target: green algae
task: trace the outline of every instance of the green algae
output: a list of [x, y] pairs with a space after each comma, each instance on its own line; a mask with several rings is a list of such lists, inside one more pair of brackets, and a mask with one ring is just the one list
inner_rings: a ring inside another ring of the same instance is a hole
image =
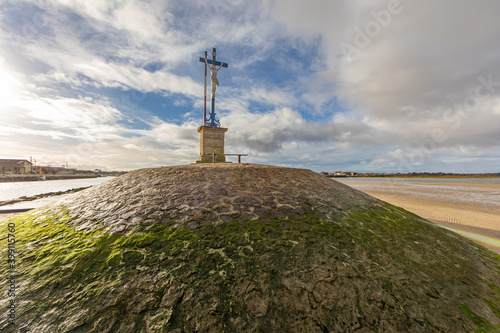
[[498, 328], [500, 328], [500, 325], [496, 326], [496, 327], [491, 324], [488, 320], [478, 315], [472, 311], [468, 305], [464, 304], [460, 304], [459, 307], [462, 312], [477, 326], [477, 331], [475, 332], [492, 332], [497, 331]]
[[498, 318], [500, 318], [500, 306], [498, 302], [494, 302], [488, 299], [484, 298], [483, 299], [483, 300], [490, 308], [493, 313]]
[[[9, 220], [17, 226], [19, 284], [27, 284], [20, 292], [20, 297], [31, 301], [19, 309], [19, 320], [58, 310], [62, 319], [75, 309], [88, 309], [73, 331], [90, 332], [104, 330], [107, 324], [115, 331], [127, 321], [137, 333], [155, 324], [162, 330], [181, 328], [186, 331], [195, 330], [197, 319], [192, 317], [187, 309], [210, 309], [208, 315], [224, 319], [216, 323], [221, 331], [235, 331], [234, 318], [258, 318], [260, 312], [281, 313], [286, 318], [287, 310], [271, 300], [290, 292], [289, 275], [305, 284], [315, 279], [315, 272], [306, 268], [326, 262], [338, 281], [346, 279], [359, 280], [368, 275], [372, 276], [372, 286], [402, 302], [406, 299], [425, 299], [431, 306], [438, 306], [442, 294], [457, 298], [457, 308], [479, 328], [485, 330], [493, 327], [486, 319], [474, 315], [467, 304], [458, 302], [468, 286], [479, 280], [474, 271], [474, 262], [468, 258], [460, 244], [455, 244], [448, 231], [427, 225], [420, 218], [402, 214], [401, 210], [393, 208], [370, 207], [371, 209], [340, 215], [338, 221], [325, 221], [310, 213], [292, 220], [267, 216], [262, 220], [238, 221], [208, 226], [204, 229], [190, 230], [158, 224], [137, 230], [131, 235], [107, 234], [99, 230], [79, 232], [67, 224], [72, 221], [67, 215], [55, 214], [41, 219], [35, 215], [26, 214]], [[241, 287], [247, 297], [262, 297], [266, 293], [274, 296], [257, 308], [248, 308], [245, 301], [235, 297], [235, 286]], [[421, 309], [421, 319], [415, 319], [417, 325], [433, 328], [433, 314]], [[327, 299], [318, 294], [321, 305], [336, 310], [336, 299]], [[493, 312], [498, 318], [497, 302], [483, 299]], [[500, 300], [499, 290], [490, 287], [490, 299]], [[449, 249], [458, 252], [452, 264], [447, 259]], [[0, 266], [0, 275], [8, 272], [3, 262]], [[421, 279], [433, 281], [433, 285], [421, 285]], [[189, 303], [193, 295], [200, 295], [197, 303]], [[166, 313], [163, 319], [155, 318], [154, 313]], [[405, 276], [405, 280], [394, 280], [393, 276]], [[271, 324], [264, 319], [261, 330]], [[326, 323], [325, 329], [333, 330], [333, 324]], [[0, 285], [0, 292], [5, 293], [6, 285]]]

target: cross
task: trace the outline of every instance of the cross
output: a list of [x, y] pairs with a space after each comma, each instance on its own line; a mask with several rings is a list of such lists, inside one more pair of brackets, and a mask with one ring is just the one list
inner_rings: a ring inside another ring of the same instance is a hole
[[[216, 48], [213, 48], [212, 59], [207, 59], [207, 53], [205, 50], [205, 56], [199, 58], [199, 62], [205, 63], [205, 67], [204, 102], [204, 107], [203, 126], [220, 127], [219, 121], [215, 119], [215, 90], [218, 85], [217, 73], [219, 69], [223, 67], [225, 68], [229, 67], [227, 63], [223, 63], [216, 60]], [[212, 87], [211, 102], [211, 106], [210, 119], [206, 119], [206, 103], [207, 95], [206, 97], [207, 79], [207, 65], [212, 65], [210, 69], [211, 73], [211, 83]], [[216, 66], [220, 66], [217, 70]]]

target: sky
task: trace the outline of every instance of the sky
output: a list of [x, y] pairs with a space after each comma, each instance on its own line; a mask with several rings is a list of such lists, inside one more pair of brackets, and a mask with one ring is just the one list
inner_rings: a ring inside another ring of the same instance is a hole
[[204, 65], [197, 60], [216, 46], [217, 60], [230, 64], [218, 72], [220, 85], [216, 92], [216, 117], [226, 129], [225, 153], [247, 153], [242, 162], [305, 168], [317, 171], [394, 172], [446, 172], [467, 173], [500, 172], [500, 2], [496, 0], [387, 0], [361, 0], [355, 1], [311, 0], [0, 0], [0, 158], [34, 159], [38, 165], [64, 165], [84, 169], [122, 170], [188, 164], [198, 159], [200, 138], [197, 129], [203, 122]]

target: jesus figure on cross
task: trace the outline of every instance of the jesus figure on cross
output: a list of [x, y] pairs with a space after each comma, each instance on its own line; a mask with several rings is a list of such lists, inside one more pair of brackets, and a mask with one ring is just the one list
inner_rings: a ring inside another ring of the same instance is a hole
[[[216, 48], [213, 48], [212, 59], [207, 59], [207, 53], [205, 50], [205, 57], [200, 57], [199, 62], [205, 63], [205, 74], [204, 93], [204, 97], [205, 101], [204, 106], [203, 122], [204, 126], [220, 127], [218, 120], [215, 119], [215, 95], [216, 87], [219, 86], [219, 82], [217, 76], [218, 71], [223, 67], [227, 68], [228, 64], [216, 60]], [[210, 76], [211, 82], [212, 93], [211, 96], [211, 106], [210, 119], [206, 119], [207, 80], [207, 67], [210, 71], [211, 77]]]
[[219, 82], [217, 78], [217, 72], [223, 67], [224, 63], [221, 63], [218, 69], [215, 64], [210, 65], [209, 63], [208, 65], [207, 59], [205, 59], [205, 63], [207, 67], [210, 71], [211, 75], [210, 77], [211, 81], [211, 85], [212, 95], [211, 93], [212, 100], [215, 96], [216, 86], [219, 86]]

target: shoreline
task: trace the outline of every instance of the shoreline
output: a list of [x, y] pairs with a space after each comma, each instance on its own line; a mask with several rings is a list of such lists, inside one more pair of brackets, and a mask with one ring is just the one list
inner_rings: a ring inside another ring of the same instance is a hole
[[[394, 192], [386, 191], [379, 189], [374, 190], [365, 188], [359, 190], [384, 201], [407, 210], [426, 219], [441, 221], [458, 225], [462, 225], [500, 231], [500, 205], [494, 205], [486, 203], [476, 202], [469, 202], [462, 200], [454, 200], [449, 197], [435, 195], [431, 198], [427, 198], [422, 196], [426, 191], [420, 189], [414, 193]], [[441, 193], [437, 191], [432, 194]]]
[[[77, 179], [98, 178], [101, 176], [95, 175], [86, 175], [82, 174], [80, 175], [0, 175], [0, 183], [21, 182], [37, 181], [54, 180]], [[45, 179], [40, 179], [41, 176], [44, 176]]]
[[474, 241], [494, 252], [500, 255], [500, 231], [496, 230], [486, 229], [473, 226], [469, 226], [437, 220], [428, 220], [446, 229], [450, 230]]
[[66, 190], [67, 191], [49, 192], [27, 197], [26, 196], [8, 200], [0, 201], [0, 207], [8, 205], [11, 205], [23, 202], [39, 200], [40, 199], [55, 196], [60, 196], [71, 193], [75, 193], [91, 187], [92, 186], [86, 186], [84, 187], [74, 188]]
[[0, 221], [2, 221], [34, 209], [41, 207], [45, 205], [62, 199], [68, 196], [86, 188], [82, 188], [71, 191], [63, 192], [58, 193], [60, 194], [50, 193], [44, 194], [43, 196], [30, 200], [24, 200], [13, 202], [8, 203], [4, 206], [0, 206]]
[[[366, 182], [352, 183], [345, 184], [372, 196], [396, 206], [400, 207], [442, 227], [466, 237], [500, 255], [500, 203], [495, 203], [493, 198], [500, 193], [500, 184], [427, 184], [424, 188], [414, 184], [384, 183], [370, 183]], [[471, 200], [476, 195], [484, 195], [483, 190], [489, 191], [489, 201], [479, 199]]]
[[327, 176], [327, 177], [335, 179], [335, 178], [346, 179], [346, 178], [351, 179], [375, 178], [405, 178], [414, 179], [419, 178], [438, 179], [442, 178], [443, 179], [483, 179], [500, 178], [500, 175], [494, 174], [496, 175], [471, 175], [473, 174], [465, 175], [420, 175], [422, 174], [414, 175], [407, 175], [403, 174], [401, 175], [378, 175], [356, 176]]
[[363, 181], [350, 182], [346, 182], [338, 181], [350, 186], [353, 185], [353, 187], [358, 186], [377, 187], [400, 186], [404, 185], [409, 186], [430, 186], [453, 187], [467, 187], [490, 188], [499, 188], [500, 184], [487, 184], [477, 183], [473, 184], [459, 183], [448, 184], [444, 183], [424, 183], [426, 182], [409, 184], [403, 183], [383, 183]]

